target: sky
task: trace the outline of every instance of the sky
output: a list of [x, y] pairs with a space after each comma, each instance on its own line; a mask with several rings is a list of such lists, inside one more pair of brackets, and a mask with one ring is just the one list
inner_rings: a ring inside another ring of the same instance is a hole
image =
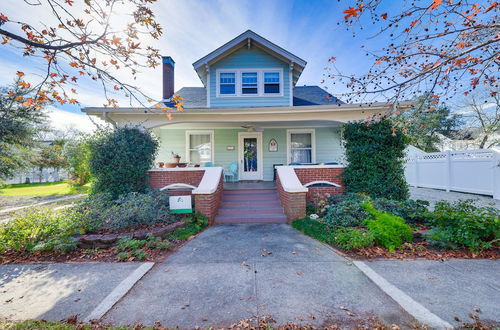
[[[192, 67], [192, 63], [245, 31], [250, 29], [308, 62], [297, 85], [319, 85], [327, 88], [332, 94], [341, 93], [338, 85], [332, 85], [330, 81], [321, 85], [329, 58], [333, 56], [337, 58], [336, 66], [344, 72], [351, 73], [360, 73], [367, 69], [370, 64], [360, 46], [365, 45], [366, 49], [380, 49], [387, 40], [380, 39], [367, 39], [375, 32], [368, 30], [360, 31], [355, 39], [343, 24], [337, 25], [343, 18], [342, 11], [348, 7], [350, 1], [318, 0], [160, 0], [152, 6], [158, 21], [164, 29], [164, 33], [155, 46], [160, 49], [162, 55], [172, 57], [175, 61], [175, 89], [191, 86], [202, 86], [201, 82]], [[102, 106], [105, 99], [101, 88], [98, 83], [84, 82], [79, 87], [78, 99], [81, 105], [50, 106], [49, 119], [55, 128], [61, 129], [72, 126], [84, 131], [91, 131], [94, 125], [80, 112], [80, 107], [91, 106]], [[19, 51], [0, 45], [0, 85], [10, 84], [14, 80], [16, 72], [21, 70], [28, 75], [42, 72], [46, 67], [38, 60], [21, 56]], [[30, 21], [32, 25], [49, 22], [52, 18], [51, 12], [45, 8], [27, 5], [21, 0], [2, 0], [1, 11], [11, 20]], [[140, 72], [136, 84], [148, 94], [161, 99], [161, 67]]]

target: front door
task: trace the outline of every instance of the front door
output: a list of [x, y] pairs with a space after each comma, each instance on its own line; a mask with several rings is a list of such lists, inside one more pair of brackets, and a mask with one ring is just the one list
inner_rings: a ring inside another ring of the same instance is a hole
[[239, 132], [239, 146], [238, 150], [239, 154], [239, 180], [263, 180], [262, 145], [262, 133], [258, 132]]

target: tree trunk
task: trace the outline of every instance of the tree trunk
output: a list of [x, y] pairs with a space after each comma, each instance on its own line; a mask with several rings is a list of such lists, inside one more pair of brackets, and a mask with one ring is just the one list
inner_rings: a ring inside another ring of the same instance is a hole
[[488, 139], [488, 135], [485, 135], [482, 139], [480, 144], [479, 149], [483, 149]]

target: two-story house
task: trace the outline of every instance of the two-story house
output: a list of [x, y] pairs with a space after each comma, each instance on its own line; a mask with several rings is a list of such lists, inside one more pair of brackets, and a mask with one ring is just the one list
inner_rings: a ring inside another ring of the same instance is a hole
[[[345, 104], [318, 86], [298, 86], [297, 82], [306, 65], [306, 61], [249, 30], [195, 62], [193, 67], [205, 87], [184, 87], [175, 92], [184, 98], [184, 111], [171, 110], [174, 119], [168, 119], [164, 112], [155, 107], [147, 108], [122, 108], [116, 109], [88, 107], [82, 110], [89, 115], [96, 115], [116, 125], [139, 124], [152, 131], [159, 137], [161, 144], [157, 162], [171, 162], [171, 152], [178, 153], [183, 161], [191, 164], [228, 166], [233, 162], [237, 164], [239, 180], [273, 180], [273, 164], [299, 164], [338, 163], [342, 161], [340, 130], [342, 123], [365, 118], [369, 115], [387, 110], [386, 104], [359, 105]], [[174, 93], [174, 59], [164, 56], [163, 61], [163, 100], [168, 106]]]
[[[275, 167], [282, 165], [301, 165], [305, 168], [321, 167], [326, 168], [340, 167], [343, 160], [343, 151], [341, 143], [341, 125], [349, 121], [358, 120], [389, 110], [387, 104], [346, 104], [318, 86], [298, 86], [298, 81], [306, 65], [306, 61], [271, 42], [252, 31], [248, 30], [195, 62], [193, 66], [204, 87], [183, 87], [175, 93], [184, 98], [184, 110], [180, 112], [174, 109], [168, 111], [170, 116], [156, 106], [148, 108], [84, 108], [85, 114], [98, 116], [116, 126], [139, 125], [152, 131], [160, 140], [160, 150], [156, 162], [172, 162], [172, 152], [181, 156], [181, 162], [190, 167], [219, 167], [236, 174], [230, 178], [239, 181], [272, 181], [276, 179]], [[332, 174], [327, 178], [318, 178], [318, 174], [301, 177], [300, 187], [292, 188], [299, 180], [287, 182], [294, 173], [283, 171], [281, 182], [290, 193], [308, 193], [308, 200], [315, 185], [340, 187], [341, 180]], [[173, 106], [175, 61], [169, 56], [163, 58], [163, 101], [160, 107]], [[289, 219], [298, 216], [284, 207]], [[305, 201], [299, 213], [305, 213]]]

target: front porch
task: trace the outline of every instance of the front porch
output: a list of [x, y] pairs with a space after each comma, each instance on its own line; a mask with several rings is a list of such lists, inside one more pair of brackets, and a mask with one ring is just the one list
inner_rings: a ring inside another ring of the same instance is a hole
[[285, 223], [306, 216], [306, 203], [326, 198], [332, 195], [343, 194], [342, 175], [344, 167], [340, 165], [300, 165], [296, 166], [277, 166], [276, 171], [276, 181], [234, 182], [223, 182], [223, 167], [215, 167], [157, 168], [149, 171], [149, 183], [151, 187], [165, 191], [173, 195], [193, 195], [195, 210], [208, 218], [210, 224], [241, 223]]

